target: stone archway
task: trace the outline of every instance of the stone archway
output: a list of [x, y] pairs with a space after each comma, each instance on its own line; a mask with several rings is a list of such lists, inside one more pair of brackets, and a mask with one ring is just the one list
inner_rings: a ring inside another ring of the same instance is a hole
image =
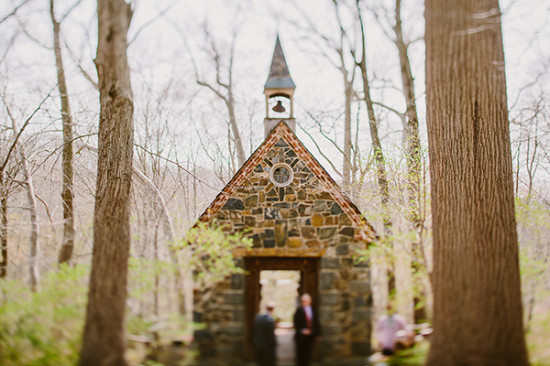
[[320, 258], [314, 257], [246, 257], [244, 260], [244, 268], [247, 272], [245, 279], [245, 313], [244, 317], [245, 325], [245, 341], [246, 357], [248, 361], [252, 361], [254, 357], [252, 332], [255, 315], [260, 311], [260, 272], [266, 270], [293, 270], [300, 271], [300, 284], [298, 292], [301, 294], [308, 293], [312, 296], [314, 306], [318, 311], [319, 303], [319, 272]]

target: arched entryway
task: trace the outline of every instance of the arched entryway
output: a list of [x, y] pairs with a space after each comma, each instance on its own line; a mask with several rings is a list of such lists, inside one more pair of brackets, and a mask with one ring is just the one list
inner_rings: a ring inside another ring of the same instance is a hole
[[300, 272], [300, 281], [297, 295], [305, 293], [309, 293], [312, 297], [314, 306], [318, 311], [319, 301], [319, 258], [315, 257], [248, 257], [244, 259], [244, 267], [247, 272], [245, 279], [245, 310], [246, 354], [248, 361], [252, 361], [254, 356], [253, 349], [253, 341], [252, 334], [255, 315], [260, 312], [261, 291], [260, 284], [260, 272], [270, 270], [292, 270]]

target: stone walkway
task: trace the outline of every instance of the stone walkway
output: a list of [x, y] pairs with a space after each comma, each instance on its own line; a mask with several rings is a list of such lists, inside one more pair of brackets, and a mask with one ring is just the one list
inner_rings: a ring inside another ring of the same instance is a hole
[[275, 332], [277, 339], [278, 344], [277, 351], [277, 366], [287, 366], [294, 365], [295, 354], [293, 337], [294, 333], [294, 329], [286, 327], [284, 328], [277, 328]]
[[[294, 331], [290, 322], [290, 325], [286, 324], [282, 324], [283, 326], [277, 328], [275, 332], [278, 344], [277, 351], [277, 366], [295, 366]], [[171, 345], [158, 350], [156, 355], [153, 359], [167, 366], [173, 366], [180, 365], [183, 360], [188, 356], [188, 348], [175, 345]], [[381, 352], [377, 352], [370, 356], [368, 361], [365, 362], [365, 366], [388, 366], [389, 357], [382, 356]], [[247, 363], [246, 366], [256, 366], [256, 363]], [[313, 366], [317, 365], [314, 361]]]

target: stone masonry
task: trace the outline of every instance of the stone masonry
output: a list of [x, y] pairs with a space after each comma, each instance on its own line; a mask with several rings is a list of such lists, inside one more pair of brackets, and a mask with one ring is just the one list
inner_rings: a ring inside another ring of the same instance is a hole
[[[358, 210], [321, 166], [305, 148], [283, 121], [271, 133], [201, 217], [201, 221], [222, 226], [227, 233], [242, 232], [253, 240], [253, 248], [249, 250], [235, 250], [234, 254], [236, 262], [241, 264], [244, 257], [320, 257], [320, 267], [318, 275], [319, 308], [323, 332], [320, 356], [322, 365], [348, 365], [359, 364], [370, 352], [372, 294], [371, 293], [368, 263], [355, 263], [354, 256], [356, 250], [365, 248], [375, 237], [374, 231], [361, 216]], [[208, 300], [201, 298], [201, 292], [197, 291], [195, 305], [195, 320], [203, 323], [206, 327], [196, 332], [195, 337], [199, 347], [203, 364], [238, 365], [244, 364], [245, 336], [244, 307], [245, 301], [245, 274], [236, 274], [221, 283], [210, 293]], [[287, 186], [281, 187], [273, 183], [270, 174], [273, 167], [283, 162], [292, 168], [292, 180]]]

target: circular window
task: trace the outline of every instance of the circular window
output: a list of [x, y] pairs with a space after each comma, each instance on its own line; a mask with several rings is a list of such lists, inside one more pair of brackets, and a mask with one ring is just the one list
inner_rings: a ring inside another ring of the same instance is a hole
[[284, 163], [278, 163], [280, 164], [275, 164], [272, 168], [270, 172], [270, 180], [275, 186], [282, 187], [288, 186], [293, 180], [293, 173], [292, 169], [288, 164]]

